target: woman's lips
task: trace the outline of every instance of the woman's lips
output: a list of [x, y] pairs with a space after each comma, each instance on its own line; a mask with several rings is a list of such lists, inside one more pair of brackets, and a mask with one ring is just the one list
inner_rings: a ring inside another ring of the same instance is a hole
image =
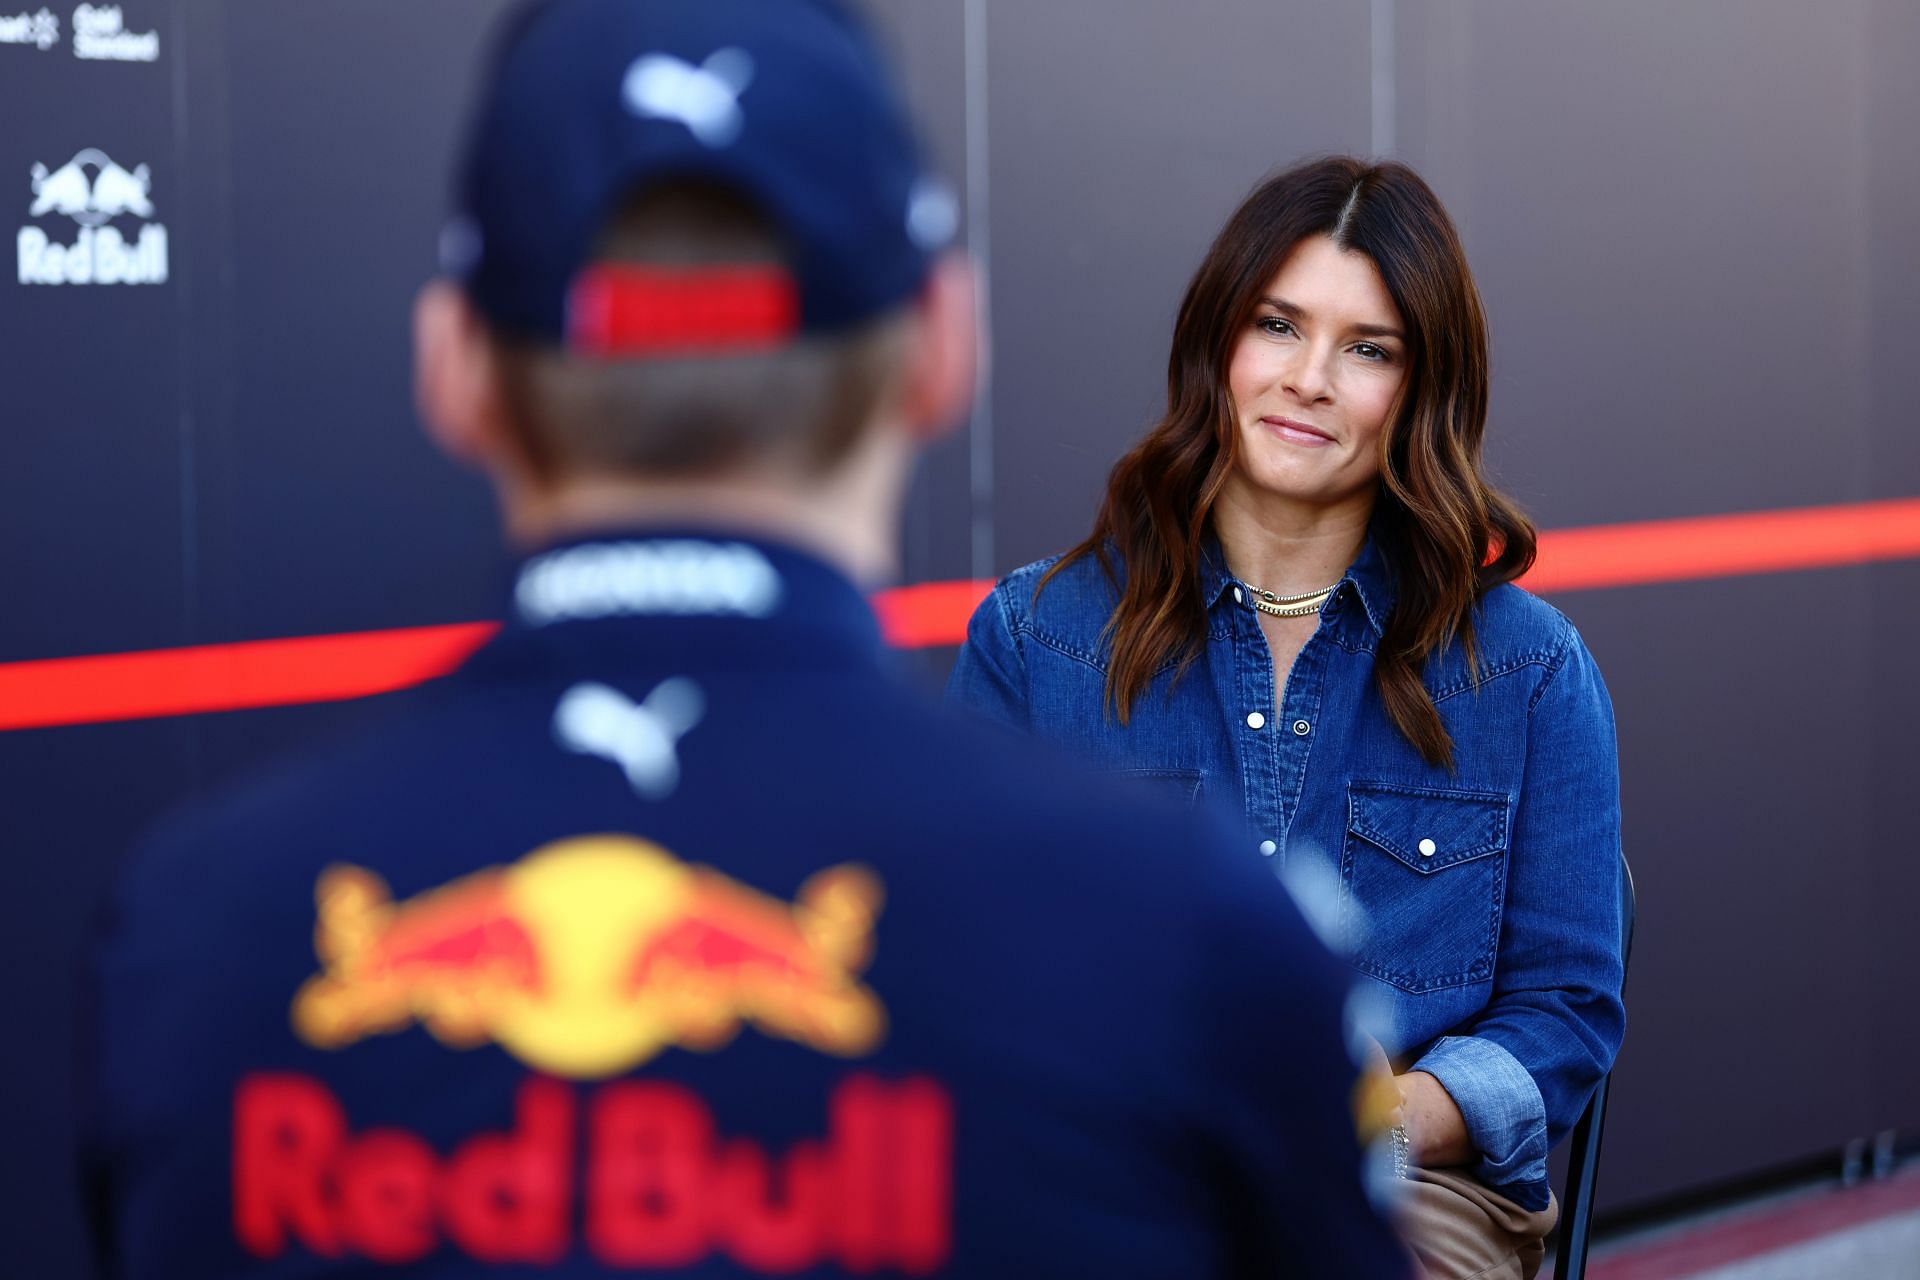
[[1301, 422], [1280, 417], [1264, 417], [1259, 420], [1278, 437], [1288, 442], [1309, 447], [1323, 447], [1334, 443], [1333, 437], [1325, 432]]

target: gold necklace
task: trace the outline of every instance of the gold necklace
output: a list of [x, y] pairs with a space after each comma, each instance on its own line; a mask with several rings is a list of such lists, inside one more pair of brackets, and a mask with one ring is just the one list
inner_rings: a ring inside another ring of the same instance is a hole
[[1289, 596], [1281, 595], [1247, 584], [1248, 588], [1253, 594], [1252, 604], [1256, 610], [1277, 617], [1300, 617], [1319, 613], [1340, 584], [1336, 583], [1326, 588]]

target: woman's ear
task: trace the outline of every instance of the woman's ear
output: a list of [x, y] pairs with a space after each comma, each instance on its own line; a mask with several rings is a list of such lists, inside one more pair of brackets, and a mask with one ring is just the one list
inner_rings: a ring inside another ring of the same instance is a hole
[[912, 348], [908, 354], [900, 401], [900, 421], [916, 441], [927, 444], [962, 425], [971, 406], [983, 356], [975, 271], [964, 254], [956, 252], [938, 258], [914, 306]]
[[428, 436], [442, 452], [454, 460], [492, 472], [504, 465], [509, 444], [500, 398], [492, 344], [484, 326], [462, 291], [449, 280], [437, 279], [424, 286], [416, 299], [413, 316], [415, 397], [417, 411]]

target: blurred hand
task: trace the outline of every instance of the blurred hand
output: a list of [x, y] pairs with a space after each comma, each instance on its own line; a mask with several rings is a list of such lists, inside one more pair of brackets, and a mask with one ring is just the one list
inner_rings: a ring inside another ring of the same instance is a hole
[[1375, 1141], [1396, 1125], [1404, 1123], [1404, 1099], [1390, 1062], [1382, 1046], [1369, 1036], [1360, 1077], [1356, 1085], [1354, 1103], [1356, 1130], [1363, 1144]]

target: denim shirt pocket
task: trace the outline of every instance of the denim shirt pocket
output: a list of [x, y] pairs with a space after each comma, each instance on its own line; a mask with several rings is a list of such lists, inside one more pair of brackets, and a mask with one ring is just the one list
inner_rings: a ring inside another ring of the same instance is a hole
[[1198, 770], [1157, 767], [1127, 767], [1112, 770], [1112, 775], [1129, 784], [1137, 784], [1166, 799], [1191, 805], [1197, 802], [1202, 788], [1203, 774]]
[[1492, 979], [1505, 895], [1509, 833], [1509, 797], [1499, 793], [1407, 786], [1355, 780], [1348, 787], [1348, 823], [1341, 865], [1341, 921], [1349, 936], [1363, 939], [1353, 959], [1360, 971], [1408, 992], [1423, 993]]

